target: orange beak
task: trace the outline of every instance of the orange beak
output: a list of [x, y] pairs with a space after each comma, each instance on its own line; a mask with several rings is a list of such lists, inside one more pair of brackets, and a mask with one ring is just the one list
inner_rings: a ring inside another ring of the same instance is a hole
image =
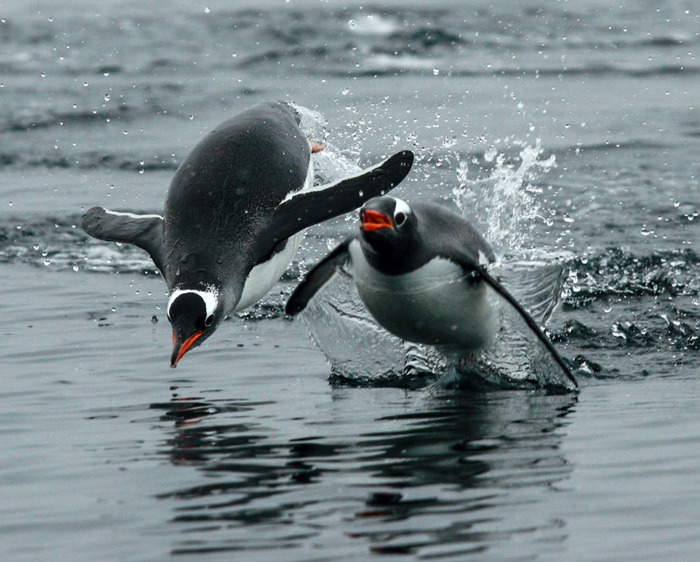
[[366, 209], [361, 212], [361, 229], [367, 232], [374, 231], [383, 228], [388, 228], [392, 229], [394, 228], [392, 220], [390, 217], [380, 212], [369, 209]]
[[180, 345], [178, 343], [175, 333], [173, 333], [173, 342], [174, 346], [171, 361], [171, 368], [175, 368], [180, 360], [200, 337], [202, 336], [203, 332], [201, 331], [197, 331]]

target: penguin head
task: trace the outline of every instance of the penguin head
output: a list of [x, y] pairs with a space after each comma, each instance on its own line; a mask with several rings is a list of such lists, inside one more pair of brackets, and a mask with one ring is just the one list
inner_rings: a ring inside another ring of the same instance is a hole
[[173, 349], [171, 357], [171, 367], [175, 368], [180, 360], [188, 350], [199, 345], [209, 337], [216, 329], [224, 317], [223, 308], [218, 299], [218, 292], [213, 287], [206, 290], [194, 290], [178, 289], [171, 294], [168, 304], [168, 318], [173, 328]]
[[394, 255], [407, 250], [414, 244], [417, 235], [415, 215], [408, 204], [402, 200], [391, 196], [384, 196], [371, 199], [364, 204], [360, 211], [360, 233], [363, 242], [377, 254]]

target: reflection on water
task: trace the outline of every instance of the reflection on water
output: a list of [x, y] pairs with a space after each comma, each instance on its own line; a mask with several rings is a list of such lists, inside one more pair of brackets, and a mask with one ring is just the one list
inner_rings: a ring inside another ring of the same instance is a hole
[[[365, 417], [374, 400], [387, 400], [387, 390], [337, 388], [327, 410], [281, 417], [275, 411], [285, 406], [274, 402], [209, 402], [176, 398], [169, 403], [153, 404], [152, 408], [163, 411], [162, 421], [173, 422], [172, 434], [160, 452], [176, 465], [197, 468], [209, 482], [159, 495], [160, 500], [173, 503], [172, 523], [182, 528], [172, 552], [185, 553], [250, 549], [258, 551], [312, 547], [338, 557], [370, 551], [384, 553], [454, 554], [497, 549], [505, 537], [534, 531], [556, 544], [566, 537], [565, 523], [538, 514], [537, 503], [570, 476], [571, 468], [560, 449], [566, 417], [576, 404], [576, 396], [517, 392], [463, 393], [396, 390], [390, 403], [376, 404], [378, 415]], [[352, 425], [352, 419], [372, 419], [363, 429]]]

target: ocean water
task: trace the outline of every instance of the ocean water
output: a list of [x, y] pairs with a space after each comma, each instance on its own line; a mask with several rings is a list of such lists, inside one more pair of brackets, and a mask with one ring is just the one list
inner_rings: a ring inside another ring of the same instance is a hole
[[[2, 367], [0, 428], [0, 556], [8, 560], [70, 559], [353, 560], [379, 559], [510, 560], [629, 560], [696, 559], [700, 553], [700, 400], [698, 396], [700, 316], [700, 59], [700, 8], [692, 1], [582, 2], [343, 2], [313, 0], [170, 3], [0, 1], [0, 363]], [[405, 199], [443, 199], [463, 208], [504, 258], [559, 263], [566, 271], [560, 305], [549, 320], [547, 331], [562, 355], [574, 365], [581, 392], [561, 394], [515, 390], [481, 392], [338, 378], [311, 336], [309, 322], [284, 318], [283, 305], [301, 274], [355, 227], [354, 215], [311, 228], [289, 272], [259, 305], [222, 325], [213, 337], [171, 370], [165, 287], [146, 256], [137, 249], [91, 240], [80, 230], [80, 214], [92, 205], [149, 212], [159, 211], [176, 166], [201, 137], [226, 118], [267, 98], [293, 100], [326, 118], [319, 132], [336, 151], [318, 164], [325, 174], [342, 174], [346, 166], [366, 166], [402, 148], [416, 152], [415, 169], [395, 193]]]

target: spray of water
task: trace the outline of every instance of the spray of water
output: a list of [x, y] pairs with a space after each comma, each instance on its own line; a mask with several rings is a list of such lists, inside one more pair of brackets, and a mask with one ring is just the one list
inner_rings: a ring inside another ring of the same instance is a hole
[[529, 235], [533, 226], [540, 217], [540, 198], [541, 190], [533, 182], [555, 166], [555, 155], [545, 158], [539, 138], [534, 146], [522, 143], [514, 143], [521, 148], [516, 158], [492, 148], [484, 153], [483, 164], [476, 159], [474, 163], [479, 164], [488, 171], [486, 176], [471, 177], [467, 159], [458, 156], [456, 167], [457, 184], [453, 189], [454, 200], [465, 218], [483, 225], [483, 233], [498, 255], [513, 257], [525, 257], [528, 252]]
[[327, 121], [320, 112], [295, 104], [291, 104], [301, 118], [300, 127], [307, 138], [325, 144], [325, 149], [314, 155], [315, 180], [316, 185], [333, 182], [345, 177], [359, 173], [361, 169], [356, 160], [356, 154], [345, 153], [326, 140], [327, 132]]

